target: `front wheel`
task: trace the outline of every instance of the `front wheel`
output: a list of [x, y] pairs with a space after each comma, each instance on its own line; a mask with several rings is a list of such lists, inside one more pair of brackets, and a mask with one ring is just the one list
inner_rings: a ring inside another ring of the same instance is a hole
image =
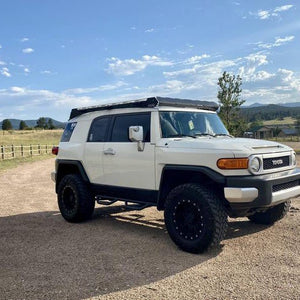
[[195, 253], [199, 253], [204, 251], [213, 246], [217, 246], [226, 235], [227, 227], [227, 215], [226, 211], [217, 195], [207, 188], [195, 183], [189, 183], [178, 186], [171, 191], [166, 200], [164, 214], [166, 227], [169, 234], [174, 243], [182, 249], [188, 252]]
[[64, 177], [60, 182], [58, 188], [58, 205], [61, 213], [65, 220], [69, 222], [79, 222], [84, 221], [88, 219], [92, 216], [94, 210], [95, 202], [91, 196], [86, 183], [82, 180], [80, 176], [75, 174], [69, 174]]
[[285, 202], [270, 208], [263, 212], [258, 212], [252, 215], [248, 216], [249, 220], [255, 223], [259, 224], [270, 225], [281, 219], [288, 213], [290, 206], [291, 201], [286, 201], [288, 202]]

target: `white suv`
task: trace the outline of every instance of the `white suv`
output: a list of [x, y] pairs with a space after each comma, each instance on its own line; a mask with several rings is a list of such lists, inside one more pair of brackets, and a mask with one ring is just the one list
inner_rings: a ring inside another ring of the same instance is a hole
[[190, 252], [202, 252], [211, 246], [218, 245], [225, 236], [227, 227], [227, 217], [247, 217], [255, 223], [271, 224], [282, 218], [287, 213], [290, 204], [289, 199], [300, 195], [300, 170], [296, 168], [296, 155], [292, 149], [284, 145], [269, 141], [231, 137], [216, 113], [219, 106], [212, 102], [155, 97], [133, 101], [83, 108], [73, 109], [60, 143], [55, 170], [52, 174], [52, 178], [56, 183], [56, 191], [58, 195], [58, 204], [62, 215], [68, 222], [77, 222], [89, 219], [92, 215], [96, 201], [100, 204], [108, 205], [118, 201], [124, 201], [128, 208], [139, 209], [156, 205], [158, 210], [164, 210], [165, 224], [171, 238], [180, 248]]

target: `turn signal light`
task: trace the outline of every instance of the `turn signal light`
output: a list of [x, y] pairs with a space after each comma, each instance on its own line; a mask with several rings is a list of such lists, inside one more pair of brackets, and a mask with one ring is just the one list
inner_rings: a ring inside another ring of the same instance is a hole
[[223, 159], [219, 159], [217, 163], [218, 168], [223, 169], [229, 169], [227, 170], [234, 169], [247, 169], [248, 167], [248, 158], [235, 158], [233, 159], [225, 158]]
[[54, 155], [58, 155], [59, 149], [59, 147], [55, 146], [53, 146], [52, 151], [53, 156]]

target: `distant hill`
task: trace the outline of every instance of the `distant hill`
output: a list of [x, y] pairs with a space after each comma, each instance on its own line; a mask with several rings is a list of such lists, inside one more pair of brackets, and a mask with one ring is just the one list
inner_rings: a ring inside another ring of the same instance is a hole
[[246, 118], [247, 122], [253, 122], [259, 120], [261, 120], [266, 121], [264, 120], [282, 119], [288, 117], [296, 118], [300, 116], [300, 104], [299, 102], [299, 106], [288, 107], [288, 106], [269, 104], [271, 105], [249, 107], [251, 106], [241, 108], [241, 114]]
[[[300, 102], [292, 102], [288, 103], [282, 103], [278, 106], [289, 107], [300, 107]], [[273, 104], [264, 104], [258, 103], [254, 103], [248, 106], [243, 106], [243, 108], [249, 108], [258, 107], [262, 107], [271, 105]]]
[[[45, 117], [46, 122], [48, 122], [49, 119], [52, 119], [53, 125], [58, 128], [64, 128], [66, 123], [58, 121], [51, 118]], [[19, 129], [19, 125], [21, 121], [20, 119], [9, 119], [12, 125], [15, 130]], [[37, 120], [24, 120], [28, 127], [35, 127], [37, 124]], [[0, 123], [0, 130], [2, 127], [2, 120]]]

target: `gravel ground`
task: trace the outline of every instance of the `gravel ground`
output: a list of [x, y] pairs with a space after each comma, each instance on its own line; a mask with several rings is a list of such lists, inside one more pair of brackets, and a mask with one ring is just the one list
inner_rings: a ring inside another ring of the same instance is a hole
[[292, 200], [292, 208], [288, 216], [271, 227], [252, 224], [246, 218], [230, 219], [228, 234], [222, 244], [222, 248], [202, 255], [193, 255], [179, 250], [171, 241], [166, 232], [163, 221], [163, 213], [151, 208], [140, 211], [124, 212], [123, 206], [119, 205], [96, 209], [93, 220], [82, 224], [71, 224], [64, 221], [58, 211], [54, 189], [54, 184], [50, 179], [50, 173], [54, 165], [54, 159], [23, 165], [0, 174], [0, 299], [158, 299], [300, 299], [300, 198]]

